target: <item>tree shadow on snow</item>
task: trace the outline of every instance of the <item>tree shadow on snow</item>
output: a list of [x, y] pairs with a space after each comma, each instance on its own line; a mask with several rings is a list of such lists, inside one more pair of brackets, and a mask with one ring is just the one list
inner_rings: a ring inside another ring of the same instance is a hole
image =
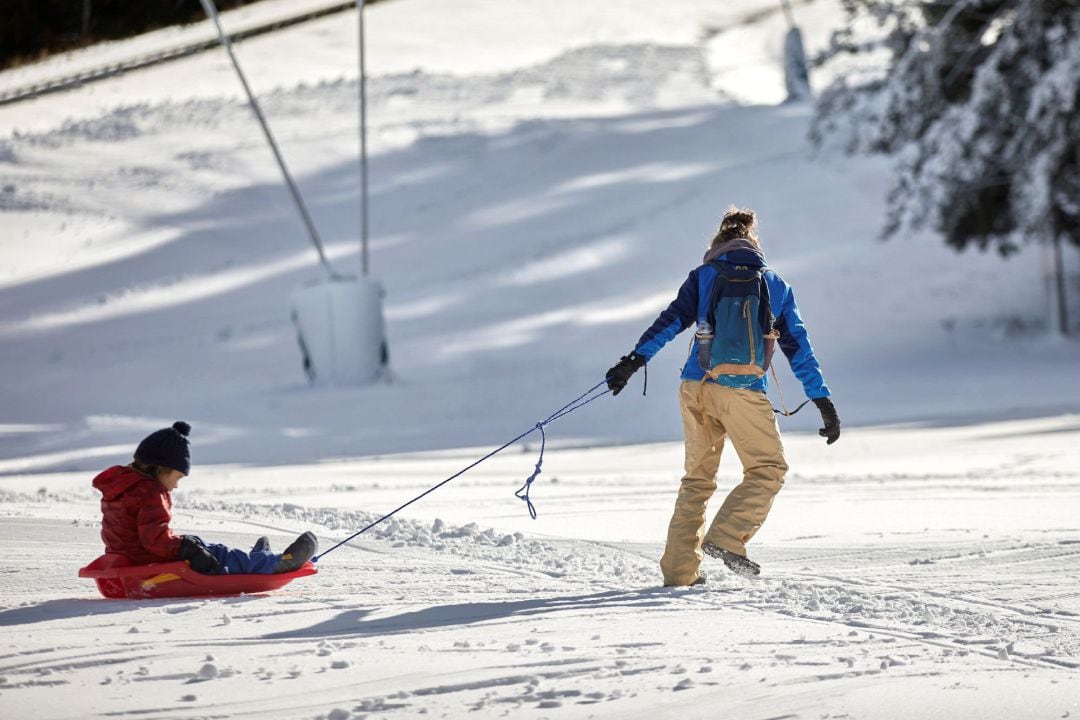
[[576, 595], [501, 602], [463, 603], [430, 607], [389, 617], [368, 619], [377, 609], [365, 608], [345, 611], [333, 618], [304, 629], [268, 634], [263, 639], [302, 639], [328, 637], [359, 637], [396, 634], [420, 630], [476, 624], [484, 622], [546, 615], [563, 612], [593, 612], [615, 608], [655, 608], [668, 606], [675, 598], [667, 588], [653, 588], [639, 591], [612, 591], [583, 595]]
[[[506, 439], [504, 416], [488, 412], [491, 405], [511, 400], [523, 406], [538, 395], [519, 393], [522, 372], [568, 396], [594, 382], [684, 279], [688, 260], [698, 257], [722, 208], [737, 197], [779, 217], [793, 214], [769, 174], [755, 169], [802, 153], [801, 120], [768, 109], [703, 106], [608, 117], [523, 121], [501, 131], [455, 131], [425, 137], [372, 157], [372, 265], [387, 290], [386, 320], [396, 389], [310, 391], [305, 385], [287, 302], [292, 291], [323, 274], [279, 182], [258, 183], [213, 195], [196, 207], [145, 214], [145, 232], [169, 235], [118, 257], [0, 288], [0, 313], [14, 320], [3, 341], [19, 360], [5, 366], [9, 373], [35, 379], [0, 391], [0, 402], [28, 421], [62, 423], [66, 431], [0, 440], [0, 457], [28, 457], [35, 471], [82, 468], [97, 460], [73, 457], [73, 451], [129, 443], [135, 433], [109, 418], [141, 418], [164, 409], [197, 421], [211, 418], [228, 432], [201, 434], [202, 462], [281, 463], [399, 451], [482, 445]], [[337, 269], [345, 272], [358, 266], [355, 158], [298, 177]], [[566, 418], [566, 432], [587, 437], [616, 423], [621, 411], [597, 403], [589, 421]], [[397, 402], [406, 382], [438, 388], [452, 417], [417, 403]], [[640, 420], [641, 438], [680, 427], [676, 410]], [[680, 359], [676, 351], [659, 360], [656, 370], [673, 376]], [[374, 428], [388, 403], [394, 403], [395, 423]], [[645, 263], [665, 269], [657, 276], [636, 271]], [[804, 180], [821, 172], [802, 162]], [[776, 156], [761, 157], [763, 142]]]

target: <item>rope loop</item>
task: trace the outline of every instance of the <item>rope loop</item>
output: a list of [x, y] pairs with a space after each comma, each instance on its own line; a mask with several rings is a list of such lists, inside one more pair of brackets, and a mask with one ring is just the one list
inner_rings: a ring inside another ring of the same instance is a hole
[[773, 407], [774, 413], [787, 417], [793, 416], [807, 404], [811, 401], [807, 400], [797, 406], [795, 410], [787, 411], [786, 408], [783, 410]]
[[537, 519], [537, 511], [529, 496], [532, 484], [542, 471], [542, 466], [546, 442], [546, 435], [543, 422], [538, 422], [533, 429], [541, 431], [541, 446], [539, 456], [532, 474], [526, 479], [524, 484], [520, 489], [515, 492], [515, 496], [522, 500], [526, 503], [528, 511], [532, 519]]

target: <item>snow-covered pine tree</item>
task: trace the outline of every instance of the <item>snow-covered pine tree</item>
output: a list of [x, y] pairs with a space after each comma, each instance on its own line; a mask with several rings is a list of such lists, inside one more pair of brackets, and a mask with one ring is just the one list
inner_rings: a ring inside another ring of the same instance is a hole
[[[848, 25], [834, 34], [831, 48], [814, 62], [828, 62], [846, 53], [886, 52], [886, 71], [861, 78], [843, 77], [820, 96], [811, 137], [818, 143], [840, 137], [849, 152], [884, 153], [896, 158], [896, 177], [888, 198], [888, 215], [883, 234], [890, 237], [907, 228], [929, 226], [943, 233], [946, 242], [960, 250], [972, 245], [1007, 255], [1026, 242], [1047, 242], [1057, 260], [1055, 315], [1059, 332], [1068, 333], [1060, 247], [1067, 243], [1080, 248], [1080, 0], [958, 0], [954, 2], [904, 2], [897, 0], [844, 0]], [[859, 44], [856, 30], [872, 22], [880, 29], [879, 41]]]

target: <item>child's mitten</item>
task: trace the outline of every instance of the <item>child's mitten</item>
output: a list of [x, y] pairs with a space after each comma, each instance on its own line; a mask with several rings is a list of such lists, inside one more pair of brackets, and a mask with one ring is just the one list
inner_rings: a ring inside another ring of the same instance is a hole
[[211, 574], [219, 571], [220, 567], [217, 561], [197, 536], [182, 536], [179, 554], [180, 560], [186, 560], [195, 571], [206, 574]]

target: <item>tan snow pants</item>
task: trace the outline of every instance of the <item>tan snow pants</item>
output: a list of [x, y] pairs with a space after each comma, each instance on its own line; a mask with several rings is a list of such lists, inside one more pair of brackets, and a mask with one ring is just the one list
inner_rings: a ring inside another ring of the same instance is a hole
[[[788, 468], [774, 412], [765, 394], [757, 391], [731, 388], [714, 383], [689, 381], [681, 384], [680, 401], [685, 437], [685, 471], [669, 527], [665, 551], [660, 562], [665, 585], [688, 585], [698, 577], [698, 568], [703, 558], [701, 544], [707, 542], [742, 555], [746, 554], [746, 544], [763, 524], [783, 483]], [[708, 531], [704, 532], [706, 520], [706, 505], [716, 489], [716, 475], [725, 438], [729, 437], [743, 465], [743, 480], [727, 496]]]

